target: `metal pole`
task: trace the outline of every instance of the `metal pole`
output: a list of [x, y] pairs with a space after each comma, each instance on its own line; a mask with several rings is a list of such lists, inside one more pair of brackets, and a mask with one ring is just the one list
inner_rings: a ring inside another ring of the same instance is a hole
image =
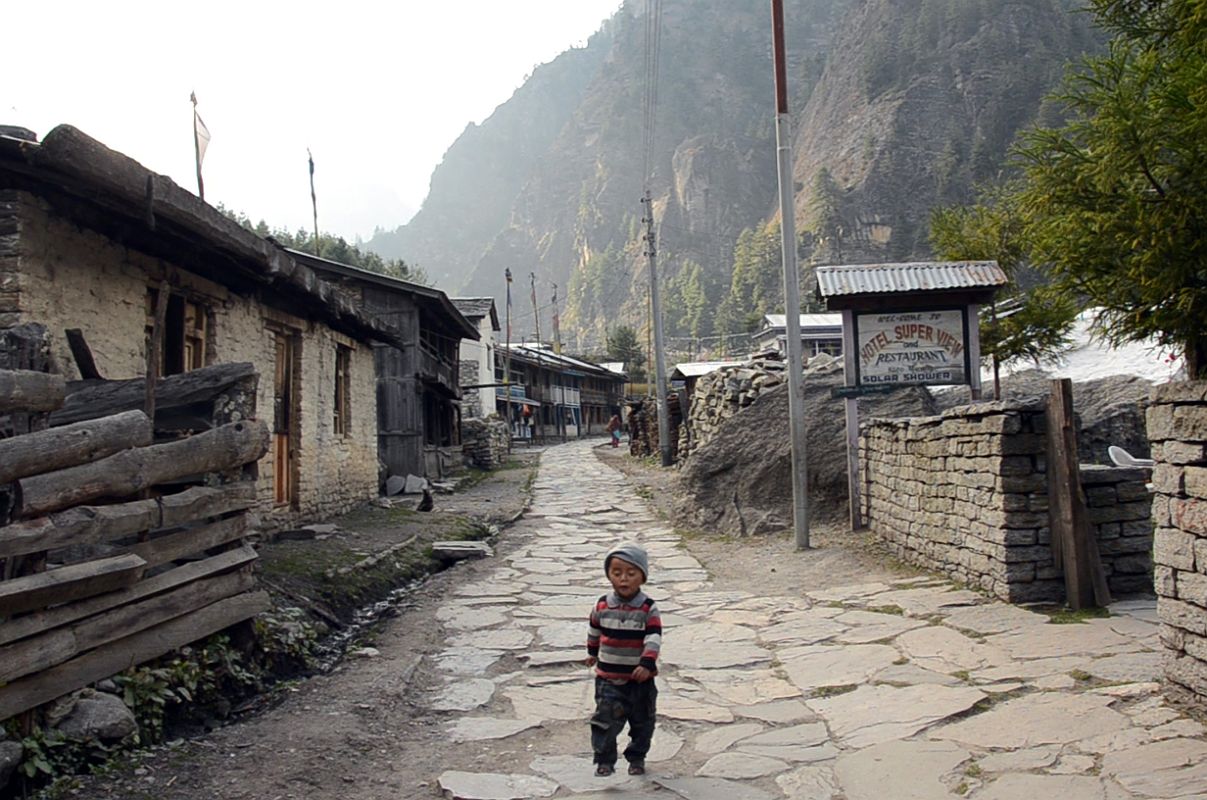
[[783, 0], [772, 0], [774, 53], [777, 114], [776, 121], [777, 157], [781, 219], [781, 231], [786, 330], [786, 352], [788, 364], [789, 418], [791, 438], [791, 466], [795, 541], [797, 549], [810, 548], [807, 491], [806, 431], [804, 417], [802, 351], [800, 332], [800, 295], [796, 256], [795, 210], [791, 150], [791, 126], [788, 105], [783, 13]]
[[514, 416], [513, 401], [511, 389], [511, 313], [512, 303], [511, 294], [512, 274], [510, 268], [505, 268], [506, 288], [506, 306], [505, 310], [506, 322], [506, 350], [504, 384], [506, 401], [505, 406], [506, 420], [509, 431], [509, 452], [510, 452], [512, 439], [514, 435]]
[[[536, 338], [536, 346], [535, 350], [538, 368], [537, 373], [539, 379], [543, 365], [541, 361], [541, 347], [542, 343], [541, 339], [539, 321], [539, 313], [535, 283], [535, 273], [530, 271], [531, 295], [531, 300], [533, 309]], [[544, 423], [542, 422], [541, 442], [544, 442]], [[551, 381], [551, 388], [550, 395], [553, 394], [552, 390], [553, 386]], [[534, 440], [535, 436], [536, 427], [534, 424]], [[553, 411], [556, 415], [556, 403]], [[546, 398], [542, 398], [542, 402], [545, 402]]]
[[561, 346], [559, 316], [558, 305], [558, 286], [554, 282], [553, 287], [552, 301], [553, 307], [552, 316], [552, 320], [554, 339], [554, 352], [559, 355], [561, 354]]
[[656, 387], [658, 410], [659, 446], [662, 466], [667, 467], [672, 465], [669, 418], [669, 407], [667, 401], [667, 393], [663, 330], [656, 265], [656, 246], [652, 203], [648, 189], [643, 201], [646, 205], [647, 241], [648, 249], [651, 311], [653, 319], [654, 349], [656, 372]]

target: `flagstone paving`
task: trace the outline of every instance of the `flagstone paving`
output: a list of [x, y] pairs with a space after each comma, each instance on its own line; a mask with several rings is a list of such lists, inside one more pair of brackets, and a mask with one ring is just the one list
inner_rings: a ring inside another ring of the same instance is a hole
[[[657, 517], [620, 473], [598, 460], [582, 441], [545, 451], [529, 515], [506, 533], [496, 567], [453, 591], [439, 615], [448, 645], [430, 664], [446, 681], [427, 701], [450, 741], [450, 768], [438, 779], [445, 796], [477, 800], [538, 798], [708, 800], [892, 800], [946, 798], [1025, 800], [1048, 797], [1094, 800], [1207, 798], [1207, 739], [1203, 726], [1167, 706], [1160, 695], [1161, 650], [1152, 600], [1117, 602], [1110, 618], [1057, 626], [1042, 614], [1006, 605], [933, 577], [871, 580], [860, 585], [819, 587], [800, 596], [764, 595], [757, 586], [721, 591], [668, 525]], [[646, 588], [664, 610], [665, 637], [659, 678], [659, 724], [646, 776], [593, 776], [586, 723], [594, 702], [590, 672], [581, 663], [589, 603], [606, 590], [601, 557], [623, 539], [639, 541], [650, 553], [651, 580]], [[475, 758], [472, 748], [514, 740], [506, 761]]]

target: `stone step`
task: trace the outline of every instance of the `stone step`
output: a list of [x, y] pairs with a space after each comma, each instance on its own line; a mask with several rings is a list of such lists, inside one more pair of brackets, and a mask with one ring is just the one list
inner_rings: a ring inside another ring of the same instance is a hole
[[434, 556], [443, 560], [449, 560], [453, 561], [474, 558], [490, 557], [494, 555], [493, 549], [486, 542], [468, 541], [440, 541], [432, 543], [431, 548]]

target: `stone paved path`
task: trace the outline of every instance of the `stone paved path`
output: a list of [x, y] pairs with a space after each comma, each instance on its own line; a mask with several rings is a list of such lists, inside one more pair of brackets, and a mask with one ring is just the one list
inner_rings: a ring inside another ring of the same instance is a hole
[[[816, 589], [803, 596], [763, 596], [755, 584], [742, 591], [715, 591], [705, 568], [683, 549], [676, 534], [656, 518], [619, 472], [597, 461], [586, 442], [552, 448], [544, 454], [530, 516], [510, 531], [499, 564], [484, 578], [458, 587], [440, 612], [448, 643], [437, 664], [448, 682], [429, 699], [450, 740], [450, 765], [466, 764], [439, 777], [447, 797], [494, 799], [553, 797], [685, 800], [927, 800], [962, 797], [983, 800], [1207, 798], [1207, 738], [1203, 727], [1164, 705], [1157, 684], [1161, 651], [1153, 602], [1117, 603], [1110, 617], [1072, 625], [1049, 624], [1048, 617], [996, 602], [937, 579], [922, 578]], [[606, 589], [601, 560], [608, 547], [626, 538], [640, 541], [650, 552], [652, 580], [647, 589], [663, 608], [665, 630], [657, 732], [646, 778], [592, 776], [586, 720], [591, 710], [591, 678], [581, 661], [589, 603]], [[521, 746], [485, 772], [474, 751], [513, 737]]]

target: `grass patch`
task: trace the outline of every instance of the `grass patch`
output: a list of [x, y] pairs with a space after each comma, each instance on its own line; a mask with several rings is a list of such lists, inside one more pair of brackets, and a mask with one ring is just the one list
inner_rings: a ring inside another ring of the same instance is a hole
[[1089, 682], [1093, 680], [1093, 676], [1088, 672], [1078, 669], [1074, 669], [1068, 673], [1073, 679], [1079, 682]]
[[1051, 624], [1084, 624], [1088, 619], [1109, 618], [1111, 615], [1108, 608], [1088, 608], [1075, 611], [1066, 607], [1055, 607], [1048, 609], [1040, 609], [1041, 613], [1048, 615]]
[[982, 769], [977, 763], [973, 763], [966, 768], [964, 773], [967, 777], [974, 778], [979, 778], [983, 773]]
[[811, 693], [811, 697], [832, 697], [852, 692], [857, 688], [857, 684], [848, 684], [844, 685], [819, 687]]
[[960, 670], [950, 674], [963, 682], [971, 682], [971, 676], [969, 670]]
[[905, 616], [905, 611], [900, 606], [894, 605], [884, 605], [882, 606], [872, 606], [867, 608], [866, 610], [873, 613], [889, 614], [897, 616]]

